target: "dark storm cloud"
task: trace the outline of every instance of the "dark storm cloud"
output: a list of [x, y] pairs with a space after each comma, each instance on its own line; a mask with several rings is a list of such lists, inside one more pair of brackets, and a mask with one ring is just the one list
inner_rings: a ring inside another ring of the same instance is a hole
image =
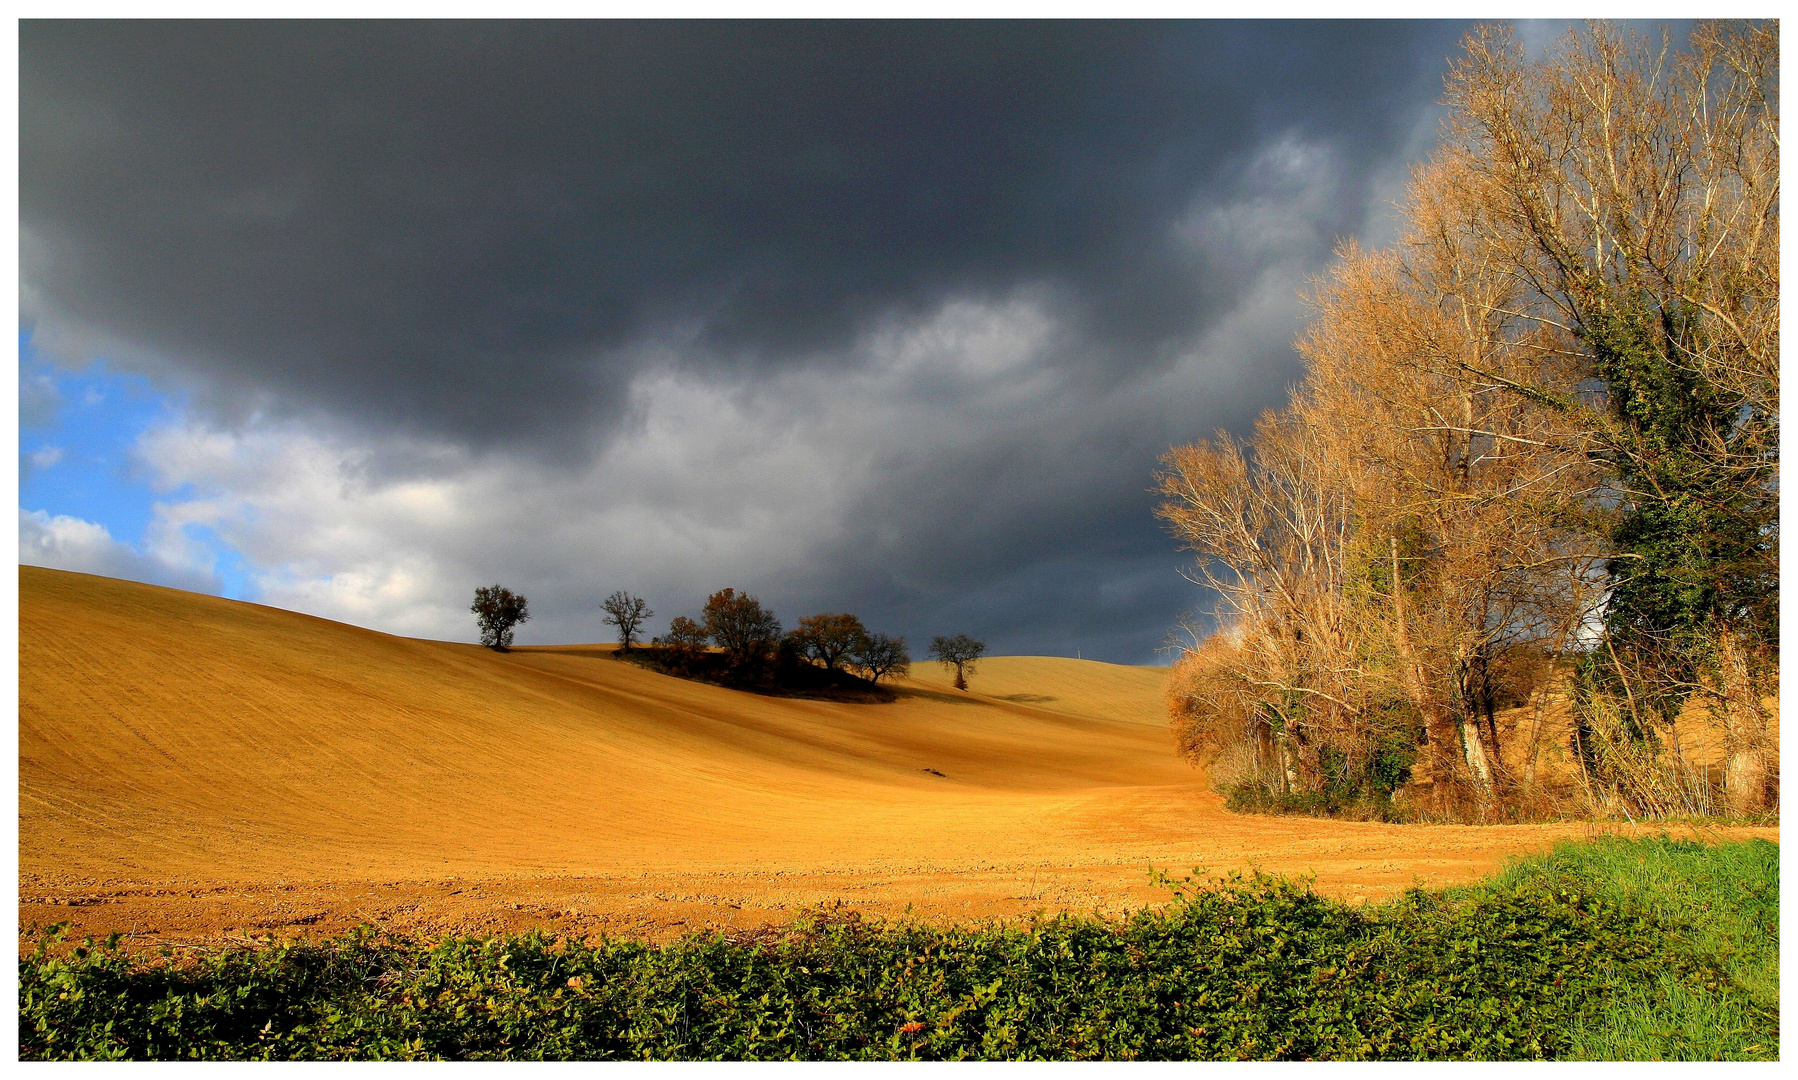
[[[741, 367], [821, 360], [873, 316], [924, 308], [948, 294], [996, 294], [1022, 281], [1058, 284], [1096, 347], [1067, 356], [1154, 364], [1241, 288], [1224, 266], [1202, 273], [1167, 249], [1167, 225], [1275, 129], [1339, 142], [1359, 168], [1384, 159], [1437, 87], [1453, 29], [1434, 24], [1036, 23], [150, 23], [25, 21], [21, 34], [21, 218], [45, 253], [27, 271], [48, 307], [236, 388], [472, 440], [566, 447], [569, 430], [616, 408], [640, 336], [681, 333], [688, 356]], [[1351, 170], [1341, 195], [1352, 206], [1359, 178]]]
[[[21, 207], [27, 311], [52, 338], [116, 342], [125, 360], [196, 386], [207, 401], [265, 404], [381, 437], [414, 436], [561, 466], [583, 464], [631, 420], [633, 381], [660, 364], [753, 393], [799, 371], [819, 375], [818, 411], [832, 409], [830, 386], [867, 364], [866, 339], [882, 326], [919, 326], [956, 300], [1001, 306], [1025, 294], [1054, 315], [1056, 336], [1033, 354], [1058, 389], [1030, 400], [1043, 412], [955, 441], [924, 425], [880, 450], [879, 482], [852, 499], [838, 534], [764, 582], [736, 581], [781, 600], [783, 616], [843, 607], [914, 637], [971, 628], [1001, 651], [1068, 652], [1143, 663], [1197, 596], [1174, 575], [1178, 557], [1151, 517], [1150, 470], [1168, 444], [1247, 424], [1296, 375], [1294, 290], [1340, 237], [1363, 234], [1430, 109], [1462, 25], [1410, 22], [154, 23], [24, 21], [20, 26]], [[966, 404], [958, 382], [907, 384], [911, 407]], [[1197, 381], [1156, 382], [1206, 348], [1228, 352]], [[1263, 295], [1286, 306], [1231, 338], [1227, 324]], [[1323, 154], [1267, 172], [1281, 140]], [[374, 474], [414, 468], [396, 459], [365, 462]]]

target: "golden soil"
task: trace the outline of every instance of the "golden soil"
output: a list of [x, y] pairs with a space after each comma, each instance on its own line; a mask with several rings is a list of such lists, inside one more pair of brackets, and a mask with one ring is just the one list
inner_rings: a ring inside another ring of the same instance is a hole
[[[75, 935], [122, 930], [140, 941], [193, 941], [240, 933], [336, 933], [364, 920], [415, 933], [546, 929], [662, 937], [696, 928], [780, 921], [812, 904], [955, 921], [1063, 910], [1113, 912], [1165, 899], [1146, 869], [1316, 873], [1319, 891], [1350, 898], [1384, 897], [1414, 882], [1439, 885], [1484, 876], [1511, 854], [1539, 850], [1588, 826], [1401, 826], [1232, 815], [1172, 746], [1160, 700], [1164, 671], [1045, 657], [989, 658], [963, 694], [935, 666], [919, 665], [894, 704], [861, 705], [764, 697], [670, 678], [615, 660], [608, 646], [523, 647], [503, 655], [472, 645], [399, 638], [272, 608], [92, 576], [20, 567], [19, 846], [21, 928], [71, 919]], [[1778, 839], [1776, 828], [1727, 832]]]

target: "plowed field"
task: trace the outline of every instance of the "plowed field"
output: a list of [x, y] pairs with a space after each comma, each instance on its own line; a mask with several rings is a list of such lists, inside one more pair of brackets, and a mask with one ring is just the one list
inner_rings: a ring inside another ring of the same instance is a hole
[[1009, 657], [984, 660], [968, 694], [921, 664], [893, 704], [849, 704], [758, 696], [649, 673], [594, 645], [488, 650], [472, 645], [399, 638], [276, 609], [93, 576], [20, 568], [19, 839], [21, 927], [71, 919], [76, 935], [120, 930], [144, 940], [201, 940], [239, 933], [335, 933], [364, 920], [418, 933], [550, 927], [558, 932], [663, 936], [709, 925], [754, 926], [818, 904], [958, 920], [1062, 910], [1113, 911], [1163, 899], [1146, 869], [1315, 873], [1319, 890], [1345, 897], [1382, 897], [1410, 884], [1464, 881], [1586, 826], [1410, 827], [1229, 815], [1200, 772], [1175, 755], [1160, 702], [1162, 671], [1055, 658]]

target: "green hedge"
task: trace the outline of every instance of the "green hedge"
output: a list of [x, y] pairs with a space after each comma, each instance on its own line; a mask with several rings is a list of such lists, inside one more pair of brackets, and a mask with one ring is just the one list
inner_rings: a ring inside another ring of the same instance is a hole
[[[1179, 890], [1172, 904], [1114, 921], [1069, 916], [975, 930], [815, 917], [753, 942], [702, 934], [657, 947], [629, 941], [552, 942], [539, 935], [415, 943], [362, 931], [337, 940], [207, 952], [187, 957], [129, 955], [112, 943], [59, 951], [49, 934], [21, 961], [20, 1050], [22, 1058], [245, 1059], [1503, 1059], [1590, 1055], [1617, 1002], [1670, 985], [1707, 1002], [1727, 1002], [1749, 1025], [1714, 1044], [1724, 1056], [1776, 1056], [1777, 988], [1770, 1008], [1685, 931], [1679, 915], [1620, 899], [1610, 884], [1565, 859], [1531, 862], [1484, 886], [1435, 894], [1416, 890], [1389, 904], [1360, 908], [1317, 897], [1304, 882], [1237, 878]], [[1772, 849], [1773, 903], [1777, 910], [1777, 849]]]

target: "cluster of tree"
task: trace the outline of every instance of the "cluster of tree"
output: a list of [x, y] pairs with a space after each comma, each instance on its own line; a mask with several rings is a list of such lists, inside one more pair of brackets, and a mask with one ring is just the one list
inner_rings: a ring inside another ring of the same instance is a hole
[[[711, 645], [719, 648], [722, 671], [738, 681], [791, 671], [803, 663], [819, 668], [826, 674], [859, 677], [876, 687], [883, 678], [909, 675], [911, 660], [905, 638], [868, 631], [856, 615], [826, 612], [801, 619], [798, 627], [783, 634], [780, 622], [755, 596], [728, 588], [709, 596], [700, 620], [676, 615], [666, 634], [652, 638], [651, 644], [666, 666], [687, 674], [705, 668]], [[476, 588], [473, 606], [483, 645], [503, 652], [511, 646], [516, 626], [530, 618], [526, 597], [497, 584]], [[604, 623], [616, 629], [622, 652], [629, 654], [638, 643], [644, 627], [654, 613], [644, 599], [620, 589], [603, 600]], [[928, 655], [955, 673], [955, 687], [966, 691], [977, 660], [985, 654], [985, 643], [964, 634], [933, 637]]]
[[[1777, 805], [1777, 768], [1765, 699], [1777, 677], [1778, 45], [1773, 24], [1702, 24], [1681, 51], [1601, 24], [1573, 33], [1533, 63], [1506, 28], [1477, 29], [1449, 73], [1445, 137], [1409, 187], [1401, 242], [1391, 251], [1346, 250], [1312, 297], [1316, 319], [1299, 345], [1307, 369], [1287, 408], [1263, 416], [1249, 441], [1218, 438], [1169, 452], [1159, 476], [1164, 521], [1199, 556], [1194, 578], [1221, 597], [1218, 631], [1179, 661], [1170, 697], [1188, 751], [1227, 757], [1246, 785], [1299, 795], [1345, 785], [1387, 795], [1403, 781], [1436, 813], [1490, 817], [1534, 807], [1546, 796], [1537, 756], [1548, 700], [1570, 709], [1579, 788], [1596, 804], [1648, 815], [1706, 812], [1720, 799], [1740, 814]], [[1720, 784], [1682, 759], [1677, 721], [1694, 698], [1709, 705], [1727, 742]], [[1508, 735], [1495, 713], [1530, 704]]]
[[[869, 631], [854, 614], [825, 612], [800, 619], [798, 627], [783, 634], [779, 619], [750, 594], [727, 588], [710, 595], [699, 619], [676, 615], [665, 634], [652, 638], [650, 645], [664, 666], [688, 675], [716, 666], [729, 681], [741, 683], [765, 679], [792, 682], [792, 675], [808, 667], [820, 671], [827, 679], [840, 675], [878, 686], [882, 679], [908, 674], [911, 661], [904, 638]], [[617, 628], [622, 652], [634, 648], [644, 623], [653, 613], [641, 598], [618, 591], [605, 601], [606, 623]]]

